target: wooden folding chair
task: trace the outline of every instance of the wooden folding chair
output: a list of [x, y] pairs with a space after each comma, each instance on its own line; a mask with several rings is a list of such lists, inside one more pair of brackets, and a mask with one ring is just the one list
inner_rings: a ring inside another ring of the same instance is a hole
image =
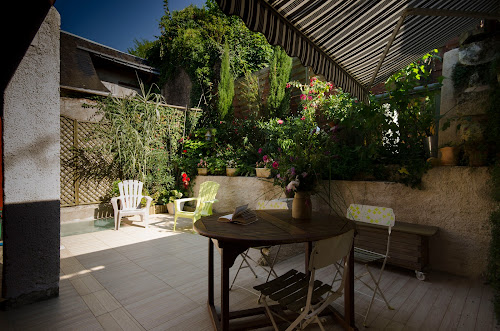
[[[345, 283], [345, 273], [343, 273], [339, 286], [334, 290], [333, 287], [339, 268], [338, 264], [342, 264], [346, 268], [355, 230], [351, 230], [341, 235], [316, 242], [310, 257], [309, 267], [310, 277], [293, 269], [281, 276], [275, 279], [254, 287], [254, 288], [262, 293], [264, 306], [275, 330], [279, 330], [275, 316], [288, 323], [291, 322], [283, 315], [287, 310], [300, 314], [291, 323], [286, 330], [292, 330], [296, 328], [303, 329], [312, 322], [318, 323], [322, 331], [325, 330], [318, 316], [325, 309], [335, 300], [342, 296]], [[315, 279], [315, 271], [330, 265], [335, 266], [335, 275], [331, 276], [333, 282], [329, 285]], [[268, 303], [269, 299], [278, 302], [278, 311]]]

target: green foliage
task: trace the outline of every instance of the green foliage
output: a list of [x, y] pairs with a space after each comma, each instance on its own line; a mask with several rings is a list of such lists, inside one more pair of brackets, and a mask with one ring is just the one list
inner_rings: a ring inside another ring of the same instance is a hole
[[287, 83], [290, 79], [290, 75], [292, 67], [292, 60], [280, 46], [275, 46], [272, 59], [270, 64], [269, 79], [269, 94], [267, 100], [268, 117], [283, 117], [289, 113], [290, 101], [290, 94], [289, 89], [286, 88]]
[[274, 179], [274, 184], [283, 187], [287, 192], [296, 191], [310, 191], [314, 190], [317, 183], [324, 176], [325, 165], [329, 164], [331, 155], [330, 151], [333, 143], [332, 134], [329, 130], [323, 130], [319, 128], [317, 122], [309, 120], [305, 117], [289, 117], [283, 120], [281, 119], [273, 119], [259, 123], [260, 128], [269, 134], [269, 138], [268, 143], [265, 147], [273, 161], [271, 166]]
[[245, 73], [244, 78], [242, 82], [242, 88], [240, 89], [240, 93], [248, 107], [251, 111], [250, 113], [252, 117], [257, 117], [262, 115], [263, 106], [261, 102], [262, 97], [259, 86], [259, 77], [248, 70]]
[[234, 78], [231, 72], [229, 57], [229, 48], [227, 40], [224, 47], [224, 52], [222, 58], [220, 80], [218, 87], [218, 107], [220, 119], [223, 121], [232, 109], [232, 105], [234, 96]]
[[213, 83], [218, 75], [217, 68], [226, 40], [231, 51], [230, 64], [235, 77], [243, 76], [246, 70], [254, 71], [262, 68], [268, 64], [273, 50], [262, 34], [251, 32], [245, 25], [242, 20], [234, 16], [229, 17], [222, 13], [215, 1], [208, 0], [202, 9], [191, 5], [180, 11], [170, 12], [166, 6], [166, 11], [160, 22], [161, 35], [149, 51], [147, 59], [161, 71], [161, 84], [167, 82], [176, 75], [179, 68], [183, 68], [189, 76], [193, 85], [191, 92], [191, 105], [197, 106], [199, 102], [205, 113], [201, 121], [201, 126], [210, 127], [214, 126], [219, 120], [216, 98], [217, 91], [213, 87]]
[[182, 168], [180, 150], [182, 148], [183, 136], [185, 132], [189, 133], [195, 126], [200, 113], [182, 110], [161, 106], [164, 101], [159, 94], [152, 93], [151, 89], [146, 92], [141, 81], [142, 94], [121, 98], [109, 97], [97, 99], [98, 114], [102, 115], [102, 119], [96, 126], [94, 131], [86, 139], [87, 146], [75, 151], [76, 156], [71, 162], [73, 167], [81, 171], [80, 178], [136, 179], [144, 182], [144, 188], [157, 202], [163, 191], [177, 188], [183, 188], [180, 173], [184, 171]]
[[153, 41], [150, 41], [146, 39], [142, 38], [141, 40], [135, 39], [133, 41], [134, 44], [133, 47], [127, 49], [128, 53], [142, 58], [146, 58], [149, 50], [153, 47], [154, 43]]
[[454, 67], [452, 73], [452, 77], [454, 88], [459, 89], [463, 89], [468, 87], [472, 85], [476, 86], [484, 84], [488, 84], [493, 78], [493, 73], [490, 69], [490, 64], [488, 63], [474, 66], [457, 63]]

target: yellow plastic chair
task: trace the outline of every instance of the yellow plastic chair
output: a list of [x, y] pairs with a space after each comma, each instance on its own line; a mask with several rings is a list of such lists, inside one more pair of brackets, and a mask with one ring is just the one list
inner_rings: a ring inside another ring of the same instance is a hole
[[[220, 185], [218, 182], [208, 181], [201, 184], [199, 192], [198, 197], [178, 199], [174, 200], [174, 209], [175, 213], [174, 222], [174, 226], [173, 230], [175, 231], [178, 218], [188, 218], [193, 220], [193, 224], [197, 220], [203, 216], [207, 216], [212, 215], [212, 207], [213, 203], [219, 201], [215, 198]], [[181, 204], [190, 201], [196, 201], [196, 209], [192, 212], [182, 210]]]

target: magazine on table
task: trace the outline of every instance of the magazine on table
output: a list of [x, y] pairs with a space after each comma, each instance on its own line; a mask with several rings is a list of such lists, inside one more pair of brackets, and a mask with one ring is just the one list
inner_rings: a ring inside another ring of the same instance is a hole
[[248, 208], [248, 204], [237, 207], [233, 213], [233, 214], [224, 215], [219, 217], [218, 221], [223, 222], [232, 223], [236, 224], [247, 225], [257, 221], [257, 217], [255, 213], [249, 209]]

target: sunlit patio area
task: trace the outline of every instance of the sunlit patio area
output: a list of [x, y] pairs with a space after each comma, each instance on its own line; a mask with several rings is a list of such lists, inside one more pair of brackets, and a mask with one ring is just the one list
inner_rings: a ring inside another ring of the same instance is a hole
[[[166, 214], [153, 215], [149, 229], [143, 228], [140, 224], [124, 220], [119, 231], [109, 230], [70, 236], [61, 238], [60, 297], [0, 313], [0, 330], [213, 330], [207, 307], [207, 238], [193, 232], [191, 220], [179, 218], [178, 232], [173, 232], [173, 216]], [[393, 267], [386, 270], [381, 285], [394, 310], [388, 310], [382, 300], [376, 300], [368, 319], [369, 330], [495, 330], [495, 325], [492, 304], [492, 290], [482, 282], [431, 271], [425, 281], [417, 280], [413, 272]], [[265, 280], [265, 272], [260, 268], [255, 268], [260, 278], [254, 278], [249, 270], [242, 270], [230, 294], [231, 310], [250, 308], [258, 306], [258, 297], [251, 288]], [[363, 329], [363, 317], [369, 302], [368, 290], [355, 282], [356, 327]], [[276, 264], [278, 275], [292, 268], [303, 270], [305, 255], [301, 254]], [[219, 304], [220, 283], [219, 254], [215, 253], [215, 303]], [[342, 330], [333, 320], [327, 319], [325, 325], [328, 330]], [[333, 303], [336, 308], [343, 313], [342, 298]], [[239, 263], [239, 258], [231, 270], [232, 277]], [[309, 329], [320, 329], [312, 324]], [[361, 265], [356, 265], [356, 270], [360, 270]]]

